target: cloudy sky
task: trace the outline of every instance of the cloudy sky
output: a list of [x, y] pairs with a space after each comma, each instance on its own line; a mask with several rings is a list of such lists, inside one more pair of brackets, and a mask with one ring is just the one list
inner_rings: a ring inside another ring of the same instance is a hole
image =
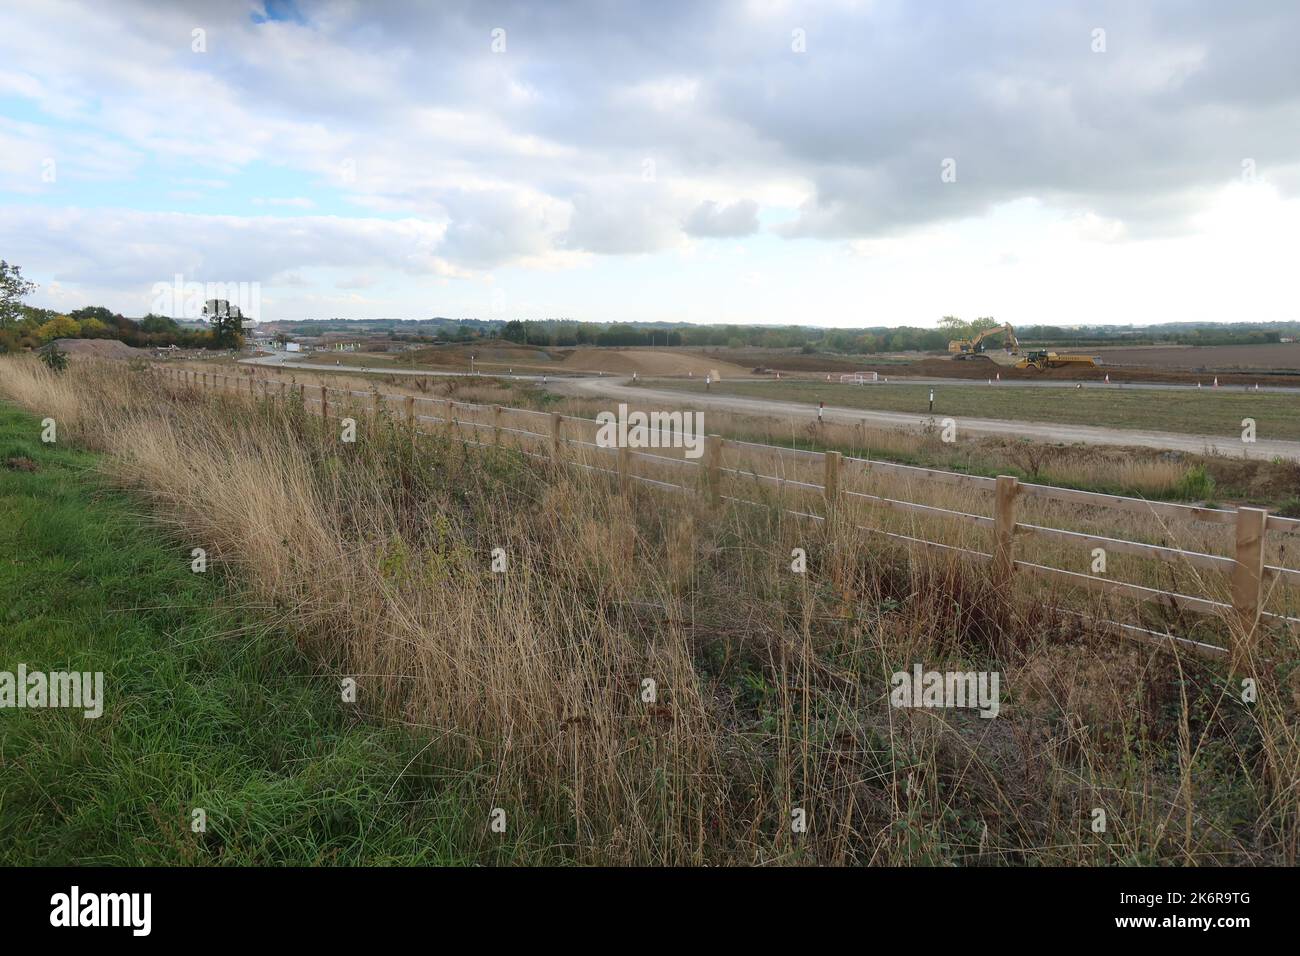
[[1300, 319], [1295, 277], [1300, 223], [1300, 3], [788, 2], [575, 3], [157, 2], [33, 0], [0, 8], [0, 254], [42, 285], [32, 302], [66, 311], [90, 303], [143, 315], [161, 281], [261, 283], [261, 318], [465, 317], [931, 326], [943, 314], [1056, 324]]

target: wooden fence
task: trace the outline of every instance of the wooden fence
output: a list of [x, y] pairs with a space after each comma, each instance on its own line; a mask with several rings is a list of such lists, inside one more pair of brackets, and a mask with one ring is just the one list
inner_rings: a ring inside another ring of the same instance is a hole
[[[318, 407], [323, 420], [347, 412], [399, 414], [413, 430], [433, 423], [471, 443], [490, 447], [511, 440], [525, 456], [562, 461], [613, 477], [624, 492], [636, 482], [671, 492], [705, 494], [712, 503], [761, 504], [726, 492], [728, 479], [742, 478], [783, 491], [810, 493], [820, 500], [821, 512], [783, 508], [786, 513], [823, 523], [845, 505], [862, 504], [908, 515], [965, 523], [992, 533], [992, 549], [983, 551], [872, 527], [854, 526], [903, 544], [989, 564], [994, 581], [1006, 585], [1025, 576], [1064, 586], [1160, 605], [1175, 612], [1210, 616], [1225, 622], [1229, 648], [1118, 621], [1098, 621], [1126, 635], [1161, 644], [1173, 643], [1204, 657], [1240, 656], [1254, 645], [1262, 626], [1279, 626], [1300, 634], [1300, 617], [1265, 610], [1267, 594], [1300, 586], [1300, 570], [1265, 563], [1267, 534], [1300, 535], [1300, 521], [1255, 508], [1218, 509], [1089, 492], [1020, 481], [1014, 476], [983, 477], [844, 455], [835, 451], [819, 452], [706, 436], [700, 461], [620, 447], [606, 447], [581, 435], [594, 435], [597, 421], [568, 415], [447, 399], [298, 384], [246, 374], [241, 376], [162, 366], [161, 373], [176, 384], [244, 393], [250, 397], [287, 398], [294, 389], [305, 406]], [[1157, 521], [1233, 527], [1232, 557], [1020, 521], [1021, 503], [1039, 499], [1133, 515], [1153, 516]], [[1017, 558], [1017, 540], [1032, 537], [1087, 551], [1097, 549], [1226, 575], [1231, 600], [1148, 587]], [[850, 490], [844, 478], [855, 471], [962, 488], [993, 495], [991, 517], [904, 499]], [[798, 459], [820, 477], [819, 482], [768, 473], [753, 466], [776, 460]], [[683, 471], [687, 476], [677, 482], [637, 472], [652, 467]], [[724, 456], [728, 453], [750, 467], [727, 467]]]

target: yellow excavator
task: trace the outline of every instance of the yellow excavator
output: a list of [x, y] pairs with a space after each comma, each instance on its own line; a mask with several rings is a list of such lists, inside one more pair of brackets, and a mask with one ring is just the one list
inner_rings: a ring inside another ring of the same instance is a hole
[[[1011, 325], [1006, 323], [984, 330], [969, 340], [951, 340], [947, 346], [952, 359], [962, 360], [977, 358], [990, 360], [997, 364], [1020, 369], [1034, 368], [1038, 370], [1067, 367], [1094, 367], [1098, 364], [1093, 357], [1085, 355], [1064, 354], [1043, 349], [1027, 351], [1022, 349]], [[988, 351], [984, 343], [986, 339], [999, 334], [1003, 335], [1003, 346], [1001, 350]]]
[[1019, 354], [1021, 350], [1013, 329], [1010, 324], [1003, 324], [998, 326], [984, 330], [969, 340], [953, 340], [948, 343], [948, 350], [954, 359], [963, 359], [984, 355], [985, 351], [984, 340], [994, 335], [1004, 334], [1004, 350], [1011, 354]]

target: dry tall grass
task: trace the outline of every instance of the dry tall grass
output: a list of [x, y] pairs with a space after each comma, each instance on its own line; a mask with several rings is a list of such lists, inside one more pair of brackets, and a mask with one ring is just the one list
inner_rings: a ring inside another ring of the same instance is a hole
[[[482, 795], [485, 853], [492, 807], [575, 861], [625, 863], [1295, 863], [1300, 820], [1297, 655], [1294, 642], [1270, 644], [1271, 661], [1247, 662], [1260, 693], [1249, 706], [1223, 668], [1123, 641], [1051, 606], [1064, 602], [998, 589], [978, 566], [910, 554], [851, 521], [808, 522], [773, 507], [708, 507], [699, 496], [615, 492], [607, 477], [433, 434], [417, 436], [389, 417], [361, 422], [354, 445], [301, 406], [175, 387], [153, 372], [77, 362], [60, 377], [27, 360], [0, 362], [0, 393], [59, 424], [62, 436], [101, 450], [110, 475], [149, 497], [184, 554], [204, 546], [245, 593], [334, 674], [358, 676], [361, 706], [371, 718], [404, 722], [447, 764], [481, 772], [493, 783]], [[889, 677], [916, 662], [928, 670], [997, 671], [1002, 675], [1001, 715], [989, 721], [970, 711], [901, 709], [889, 706]], [[897, 525], [972, 546], [979, 530], [912, 521]], [[807, 549], [808, 573], [790, 572], [793, 548]], [[1094, 807], [1107, 811], [1107, 831], [1092, 832]], [[491, 571], [493, 548], [505, 549], [507, 571]], [[792, 832], [791, 813], [807, 813], [808, 832]]]

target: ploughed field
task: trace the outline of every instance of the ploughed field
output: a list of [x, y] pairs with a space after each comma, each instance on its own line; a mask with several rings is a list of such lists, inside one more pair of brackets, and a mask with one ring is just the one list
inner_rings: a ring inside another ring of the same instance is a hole
[[1096, 368], [1016, 369], [978, 358], [956, 361], [946, 356], [907, 354], [876, 355], [804, 354], [796, 350], [708, 348], [614, 348], [596, 347], [556, 348], [496, 341], [471, 345], [434, 346], [401, 353], [358, 353], [318, 352], [305, 360], [312, 364], [361, 367], [466, 370], [473, 368], [491, 373], [511, 371], [526, 374], [699, 377], [718, 372], [724, 380], [760, 380], [771, 377], [822, 378], [860, 371], [873, 371], [888, 378], [949, 378], [979, 381], [998, 374], [1005, 381], [1063, 380], [1166, 383], [1211, 385], [1216, 376], [1222, 386], [1264, 384], [1300, 388], [1300, 344], [1208, 347], [1121, 347], [1059, 348], [1060, 352], [1092, 355], [1101, 361]]
[[1195, 370], [1227, 370], [1290, 371], [1300, 374], [1300, 343], [1281, 343], [1264, 345], [1194, 346], [1164, 346], [1117, 348], [1104, 348], [1095, 350], [1107, 364]]

